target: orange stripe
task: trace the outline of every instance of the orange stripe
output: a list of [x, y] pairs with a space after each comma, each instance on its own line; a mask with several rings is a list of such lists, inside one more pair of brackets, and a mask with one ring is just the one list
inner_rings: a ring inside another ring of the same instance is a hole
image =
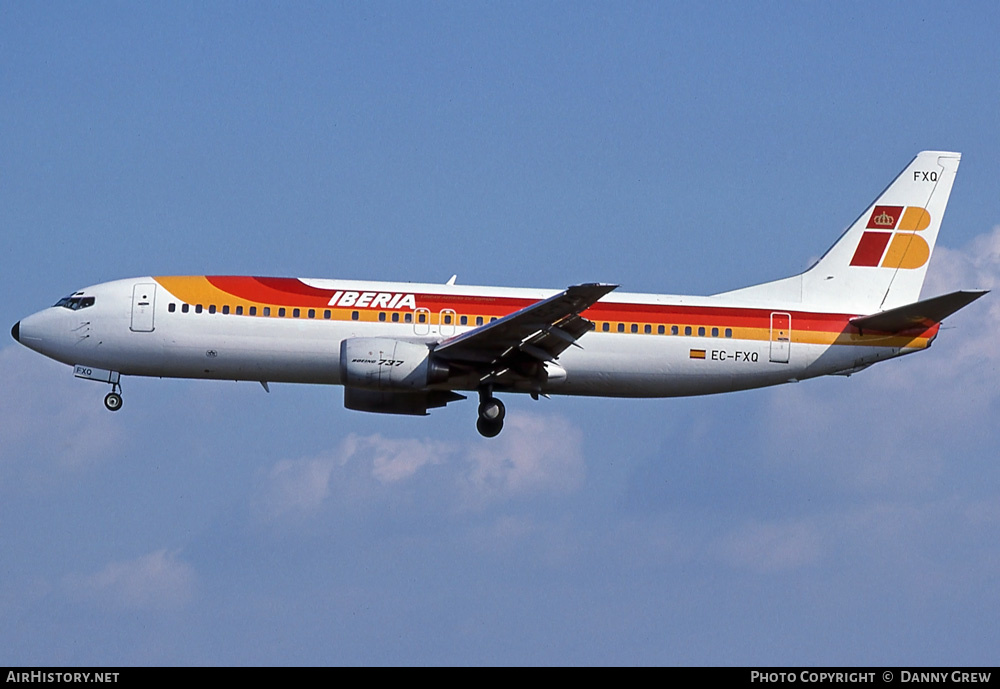
[[[311, 287], [294, 278], [213, 277], [201, 276], [172, 276], [153, 278], [177, 300], [191, 304], [214, 305], [271, 307], [274, 312], [279, 308], [313, 308], [322, 313], [336, 290]], [[613, 333], [619, 323], [638, 324], [640, 334], [648, 323], [655, 334], [657, 326], [664, 325], [668, 334], [655, 336], [682, 337], [686, 335], [670, 335], [670, 326], [677, 325], [683, 333], [684, 327], [731, 328], [734, 337], [721, 339], [770, 341], [770, 309], [747, 309], [743, 308], [638, 304], [599, 302], [583, 313], [584, 317], [596, 321], [613, 323]], [[904, 334], [862, 334], [849, 324], [850, 314], [791, 312], [792, 342], [829, 345], [833, 344], [925, 348], [937, 333], [939, 324], [928, 327], [919, 326]], [[468, 315], [470, 327], [479, 315], [488, 323], [490, 318], [506, 315], [537, 301], [523, 298], [435, 295], [414, 293], [417, 307], [429, 309], [429, 325], [442, 323], [441, 311], [447, 309], [458, 312], [452, 325], [458, 325], [458, 317]], [[399, 309], [355, 308], [357, 307], [331, 307], [333, 321], [350, 321], [353, 311], [359, 311], [359, 321], [377, 321], [377, 312], [412, 312], [410, 308]]]

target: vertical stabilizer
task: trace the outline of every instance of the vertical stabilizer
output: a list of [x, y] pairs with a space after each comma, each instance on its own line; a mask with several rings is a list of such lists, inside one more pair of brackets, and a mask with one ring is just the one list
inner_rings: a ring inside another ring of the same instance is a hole
[[898, 307], [918, 300], [961, 157], [959, 153], [925, 150], [918, 155], [864, 212], [814, 266], [801, 275], [728, 293], [730, 297], [801, 302], [811, 308], [858, 313], [872, 313]]

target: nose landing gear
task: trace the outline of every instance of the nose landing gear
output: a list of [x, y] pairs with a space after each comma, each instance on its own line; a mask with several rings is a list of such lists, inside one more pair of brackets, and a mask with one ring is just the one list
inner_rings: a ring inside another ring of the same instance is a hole
[[501, 400], [493, 397], [491, 388], [482, 388], [480, 392], [480, 403], [478, 409], [477, 429], [480, 434], [489, 438], [494, 437], [502, 431], [505, 414], [505, 407]]
[[117, 384], [114, 384], [112, 392], [107, 394], [104, 399], [104, 404], [107, 409], [112, 412], [117, 411], [123, 406], [123, 400], [120, 391], [121, 387]]
[[120, 379], [120, 373], [116, 371], [106, 370], [78, 364], [74, 366], [74, 376], [78, 378], [96, 381], [111, 384], [112, 388], [111, 392], [106, 395], [104, 399], [105, 407], [110, 411], [118, 411], [122, 406], [123, 402], [121, 394]]

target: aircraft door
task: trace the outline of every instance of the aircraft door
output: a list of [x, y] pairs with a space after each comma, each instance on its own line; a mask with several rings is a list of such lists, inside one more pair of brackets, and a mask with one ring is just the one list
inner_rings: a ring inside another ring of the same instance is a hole
[[135, 332], [152, 332], [154, 328], [154, 314], [156, 287], [156, 283], [142, 283], [134, 285], [133, 291], [131, 319], [130, 329]]
[[791, 318], [789, 313], [780, 313], [776, 312], [771, 314], [770, 341], [770, 361], [777, 363], [788, 363], [789, 359], [791, 335]]
[[428, 335], [430, 331], [430, 311], [425, 308], [416, 308], [414, 314], [414, 319], [413, 323], [414, 327], [414, 334], [419, 336], [422, 335]]
[[452, 335], [455, 333], [456, 327], [457, 315], [455, 311], [451, 309], [443, 309], [439, 315], [439, 331], [442, 336], [447, 337]]

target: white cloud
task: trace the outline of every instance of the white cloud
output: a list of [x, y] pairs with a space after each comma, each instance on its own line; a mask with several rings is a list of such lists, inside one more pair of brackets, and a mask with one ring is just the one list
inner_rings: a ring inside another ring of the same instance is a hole
[[111, 562], [99, 572], [89, 575], [71, 575], [64, 580], [65, 588], [70, 594], [127, 609], [154, 610], [172, 609], [184, 606], [193, 598], [196, 578], [193, 567], [178, 559], [178, 552], [161, 549], [132, 560]]
[[583, 482], [585, 474], [581, 432], [564, 418], [551, 416], [514, 415], [508, 418], [504, 432], [496, 441], [476, 443], [468, 448], [465, 459], [471, 464], [462, 477], [468, 504], [478, 505], [499, 500], [541, 493], [568, 494], [577, 490]]
[[[790, 464], [813, 460], [832, 464], [839, 479], [858, 490], [890, 485], [908, 490], [930, 490], [969, 444], [973, 444], [992, 428], [1000, 402], [1000, 369], [994, 361], [1000, 330], [1000, 295], [990, 294], [947, 319], [931, 349], [894, 361], [884, 362], [846, 380], [809, 381], [793, 387], [783, 386], [771, 392], [768, 418], [771, 426], [769, 457]], [[923, 295], [934, 296], [961, 288], [989, 288], [1000, 284], [1000, 226], [974, 239], [961, 250], [937, 247]]]
[[365, 438], [351, 434], [345, 443], [347, 450], [346, 461], [355, 456], [370, 456], [373, 477], [381, 483], [392, 483], [410, 478], [425, 466], [443, 463], [446, 457], [453, 452], [453, 446], [448, 443], [426, 439], [390, 439], [377, 434]]
[[263, 500], [265, 509], [272, 516], [295, 511], [309, 511], [319, 508], [330, 492], [329, 481], [336, 464], [336, 459], [328, 457], [298, 460], [283, 460], [277, 463], [269, 473], [267, 481], [267, 491]]
[[1000, 282], [1000, 224], [992, 229], [992, 231], [976, 236], [963, 249], [952, 249], [942, 246], [936, 246], [922, 294], [929, 297], [960, 289], [994, 289]]
[[363, 436], [352, 433], [342, 440], [336, 449], [315, 457], [280, 461], [268, 472], [259, 502], [265, 515], [270, 518], [291, 514], [303, 514], [319, 510], [333, 494], [338, 503], [356, 504], [370, 502], [395, 484], [404, 484], [425, 467], [444, 463], [454, 452], [454, 447], [450, 444], [430, 439], [391, 439], [378, 434]]
[[[268, 518], [294, 513], [301, 514], [317, 510], [331, 500], [341, 505], [368, 504], [380, 499], [398, 500], [401, 492], [426, 490], [428, 494], [411, 498], [441, 508], [478, 509], [503, 500], [542, 493], [564, 495], [578, 490], [585, 475], [581, 432], [562, 417], [512, 414], [507, 417], [504, 432], [496, 439], [477, 439], [470, 443], [462, 444], [426, 438], [393, 439], [377, 434], [366, 436], [350, 434], [334, 450], [316, 457], [279, 461], [266, 476], [259, 502]], [[420, 483], [431, 469], [435, 470], [434, 480]]]
[[[0, 439], [0, 468], [5, 474], [15, 467], [32, 466], [38, 468], [64, 467], [81, 468], [98, 464], [121, 443], [120, 416], [115, 422], [101, 404], [102, 390], [95, 384], [74, 379], [70, 368], [47, 360], [17, 345], [0, 349]], [[88, 386], [93, 386], [92, 395], [86, 393]]]

